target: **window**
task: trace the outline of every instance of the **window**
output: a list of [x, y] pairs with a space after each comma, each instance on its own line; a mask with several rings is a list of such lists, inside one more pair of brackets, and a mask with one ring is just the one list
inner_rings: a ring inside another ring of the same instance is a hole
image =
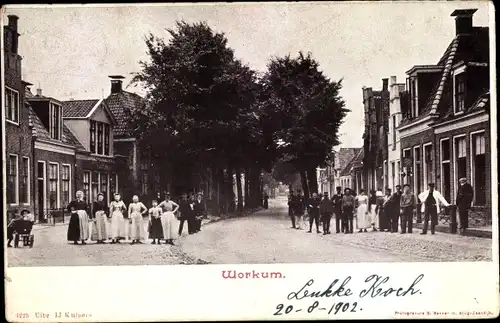
[[[112, 197], [114, 193], [118, 192], [117, 191], [117, 175], [113, 173], [111, 173], [109, 180], [109, 191], [110, 197]], [[111, 200], [109, 197], [108, 200]]]
[[482, 133], [472, 134], [471, 137], [472, 154], [471, 158], [472, 166], [472, 184], [474, 191], [474, 205], [486, 205], [486, 175], [487, 177], [486, 168], [486, 141], [485, 134], [483, 131]]
[[424, 178], [424, 185], [426, 188], [429, 183], [433, 183], [432, 176], [432, 146], [431, 144], [429, 145], [425, 145], [424, 148], [424, 173], [425, 171]]
[[23, 157], [22, 160], [22, 164], [20, 170], [21, 181], [20, 184], [20, 202], [24, 204], [29, 204], [30, 202], [30, 186], [29, 188], [30, 180], [30, 169], [29, 158], [27, 157]]
[[105, 124], [104, 127], [104, 155], [110, 155], [110, 126], [107, 124]]
[[414, 182], [415, 192], [417, 193], [422, 192], [422, 180], [421, 182], [422, 173], [421, 156], [420, 147], [414, 147]]
[[391, 162], [391, 177], [392, 181], [391, 183], [393, 187], [394, 188], [396, 184], [395, 180], [396, 176], [395, 163], [393, 162]]
[[88, 203], [90, 202], [90, 172], [88, 171], [84, 171], [83, 174], [83, 190], [85, 198]]
[[399, 159], [397, 162], [396, 173], [397, 174], [396, 178], [397, 180], [396, 185], [400, 185], [401, 181], [400, 180], [400, 175], [399, 175], [401, 171], [400, 163]]
[[50, 209], [54, 209], [59, 207], [58, 190], [59, 171], [58, 168], [59, 165], [54, 163], [50, 163], [49, 166], [49, 207]]
[[392, 120], [392, 149], [395, 150], [396, 148], [396, 126], [397, 128], [396, 119], [396, 115], [393, 115]]
[[450, 155], [450, 144], [449, 139], [442, 139], [441, 141], [441, 191], [443, 195], [447, 201], [451, 201], [451, 178]]
[[96, 138], [96, 123], [95, 121], [91, 121], [90, 124], [90, 149], [91, 153], [96, 153], [96, 142], [95, 144]]
[[91, 153], [102, 155], [106, 155], [106, 156], [110, 155], [110, 138], [111, 134], [110, 133], [111, 129], [109, 125], [104, 123], [91, 120], [90, 123], [90, 149]]
[[9, 155], [8, 171], [7, 175], [8, 179], [7, 186], [7, 203], [12, 204], [18, 204], [19, 199], [18, 196], [18, 155]]
[[97, 195], [99, 192], [99, 173], [95, 172], [92, 173], [91, 184], [91, 199], [89, 199], [90, 203], [92, 201], [96, 201], [97, 199]]
[[456, 172], [455, 184], [457, 184], [459, 179], [465, 177], [466, 177], [467, 170], [466, 159], [466, 144], [465, 137], [461, 137], [459, 138], [455, 138], [455, 174]]
[[101, 123], [97, 123], [97, 153], [102, 155], [103, 153], [104, 155], [103, 146], [103, 124]]
[[71, 181], [71, 172], [70, 165], [62, 165], [61, 168], [61, 201], [63, 206], [65, 206], [69, 204], [70, 200], [70, 193], [71, 189], [70, 185]]
[[19, 94], [18, 92], [6, 87], [5, 90], [5, 119], [14, 123], [19, 123]]
[[62, 139], [61, 138], [62, 122], [61, 106], [56, 104], [50, 103], [50, 134], [51, 138], [58, 140]]
[[106, 173], [101, 173], [100, 176], [100, 192], [104, 194], [105, 201], [109, 199], [108, 188], [108, 174]]
[[455, 75], [455, 113], [460, 113], [464, 111], [465, 109], [465, 90], [466, 92], [465, 83], [465, 73], [462, 73]]
[[410, 83], [411, 81], [411, 92], [412, 112], [412, 117], [417, 117], [418, 115], [418, 103], [417, 86], [417, 82], [415, 77], [412, 77]]

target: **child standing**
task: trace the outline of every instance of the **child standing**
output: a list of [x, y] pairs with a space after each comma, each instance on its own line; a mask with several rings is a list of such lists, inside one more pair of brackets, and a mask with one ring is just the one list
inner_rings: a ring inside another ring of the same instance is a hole
[[153, 200], [152, 203], [152, 208], [149, 209], [149, 219], [150, 223], [149, 228], [149, 239], [153, 239], [152, 244], [156, 244], [156, 239], [158, 242], [158, 244], [161, 244], [160, 239], [163, 239], [163, 232], [161, 220], [162, 208], [158, 207], [158, 204], [157, 200]]

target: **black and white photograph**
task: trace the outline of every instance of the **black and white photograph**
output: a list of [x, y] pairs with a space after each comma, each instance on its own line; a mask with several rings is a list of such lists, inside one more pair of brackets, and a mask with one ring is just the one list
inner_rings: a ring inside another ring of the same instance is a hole
[[497, 211], [495, 66], [492, 54], [491, 3], [487, 1], [399, 2], [361, 3], [338, 2], [212, 3], [101, 5], [6, 6], [2, 10], [2, 67], [5, 253], [6, 267], [293, 264], [493, 262]]

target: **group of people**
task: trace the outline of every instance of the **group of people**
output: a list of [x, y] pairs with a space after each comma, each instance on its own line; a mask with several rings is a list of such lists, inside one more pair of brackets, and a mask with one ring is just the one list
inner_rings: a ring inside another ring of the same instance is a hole
[[[397, 185], [394, 194], [390, 188], [386, 188], [384, 195], [381, 191], [371, 191], [369, 197], [364, 189], [360, 189], [360, 194], [356, 196], [352, 190], [346, 187], [343, 193], [341, 187], [336, 188], [336, 193], [330, 198], [326, 191], [321, 198], [317, 193], [313, 193], [311, 198], [307, 199], [299, 192], [291, 192], [288, 203], [290, 216], [292, 224], [292, 228], [301, 229], [304, 214], [307, 212], [309, 219], [309, 234], [315, 225], [317, 233], [321, 233], [320, 226], [321, 221], [324, 235], [330, 234], [330, 226], [331, 218], [335, 216], [336, 233], [352, 234], [354, 230], [354, 219], [356, 219], [356, 228], [361, 234], [371, 228], [372, 231], [383, 231], [397, 233], [401, 227], [400, 234], [413, 233], [413, 216], [417, 206], [417, 200], [409, 184]], [[421, 205], [421, 211], [424, 216], [422, 234], [427, 234], [429, 227], [429, 220], [431, 234], [435, 234], [435, 230], [438, 220], [438, 214], [450, 205], [431, 182], [426, 190], [417, 195]], [[456, 200], [458, 209], [460, 232], [464, 233], [468, 225], [468, 211], [473, 199], [473, 191], [471, 185], [467, 183], [465, 178], [461, 178]]]
[[202, 194], [192, 195], [189, 200], [187, 194], [183, 195], [181, 200], [177, 203], [171, 200], [170, 194], [166, 193], [164, 201], [152, 200], [152, 207], [148, 209], [139, 199], [137, 195], [133, 196], [132, 201], [128, 206], [123, 202], [119, 193], [114, 193], [114, 200], [107, 204], [104, 200], [104, 194], [98, 193], [97, 200], [90, 205], [84, 201], [84, 192], [76, 191], [76, 200], [70, 202], [67, 209], [71, 214], [67, 235], [67, 240], [78, 244], [79, 240], [83, 245], [89, 239], [101, 245], [110, 239], [112, 244], [120, 243], [121, 240], [129, 241], [133, 244], [140, 243], [147, 239], [152, 239], [152, 244], [161, 244], [162, 239], [167, 244], [174, 245], [174, 241], [177, 237], [182, 235], [184, 223], [187, 222], [189, 235], [201, 231], [201, 222], [205, 214], [205, 209]]

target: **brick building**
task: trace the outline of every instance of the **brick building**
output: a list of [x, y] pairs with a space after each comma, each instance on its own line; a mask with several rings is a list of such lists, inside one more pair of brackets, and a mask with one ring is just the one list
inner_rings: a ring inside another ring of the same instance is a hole
[[4, 28], [4, 77], [3, 92], [5, 118], [2, 125], [5, 130], [5, 151], [6, 171], [5, 186], [7, 213], [28, 209], [33, 212], [34, 201], [33, 190], [33, 161], [32, 157], [33, 149], [33, 143], [31, 133], [31, 127], [29, 106], [25, 100], [24, 90], [26, 83], [22, 81], [22, 59], [18, 52], [19, 35], [18, 30], [18, 17], [13, 15], [8, 15], [8, 23]]
[[[120, 183], [120, 191], [125, 200], [130, 200], [134, 194], [139, 195], [141, 199], [148, 203], [151, 199], [156, 198], [158, 192], [169, 189], [167, 179], [161, 179], [159, 171], [154, 167], [150, 153], [145, 149], [141, 149], [139, 142], [132, 134], [133, 129], [128, 121], [132, 110], [140, 109], [145, 106], [145, 100], [137, 94], [123, 90], [123, 81], [124, 77], [119, 75], [110, 76], [111, 82], [111, 88], [110, 95], [104, 101], [116, 121], [116, 125], [114, 129], [113, 146], [114, 151], [117, 158], [117, 170]], [[161, 184], [167, 186], [162, 188]]]
[[390, 94], [388, 88], [388, 79], [382, 79], [382, 89], [379, 91], [375, 91], [371, 88], [363, 87], [363, 99], [365, 119], [365, 128], [363, 137], [364, 141], [364, 147], [363, 170], [364, 170], [362, 187], [367, 191], [379, 189], [385, 186], [387, 182], [388, 136], [387, 136], [389, 121], [389, 100]]
[[403, 113], [403, 119], [399, 129], [401, 140], [401, 150], [405, 172], [409, 175], [405, 178], [412, 186], [416, 193], [426, 189], [428, 183], [433, 182], [449, 202], [454, 203], [459, 178], [464, 177], [474, 186], [475, 196], [473, 203], [477, 210], [490, 212], [491, 204], [491, 160], [489, 108], [490, 104], [489, 83], [489, 36], [487, 27], [473, 27], [472, 20], [475, 9], [455, 10], [452, 14], [456, 22], [456, 35], [436, 65], [415, 66], [407, 72], [410, 102], [408, 108]]

